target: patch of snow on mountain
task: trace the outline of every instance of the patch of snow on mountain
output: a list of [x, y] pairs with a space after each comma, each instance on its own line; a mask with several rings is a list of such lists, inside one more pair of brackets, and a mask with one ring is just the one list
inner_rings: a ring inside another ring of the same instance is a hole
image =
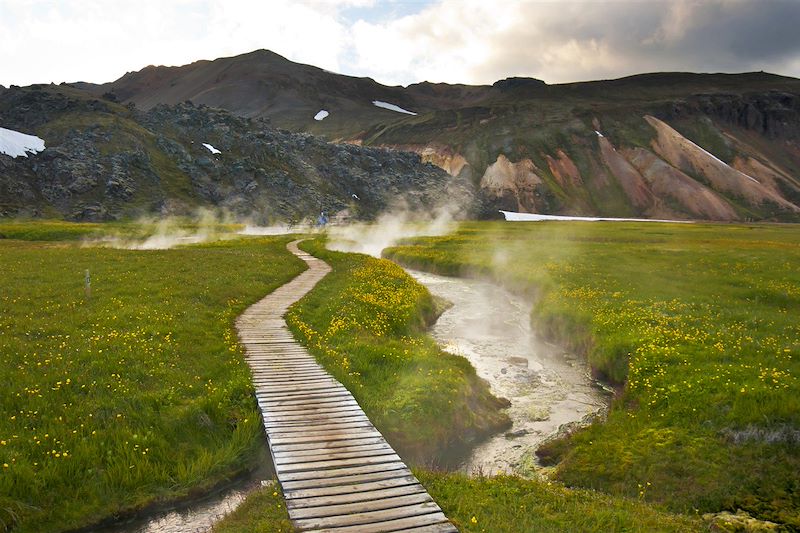
[[417, 113], [410, 111], [404, 109], [394, 104], [376, 100], [371, 103], [377, 107], [397, 112], [412, 115], [417, 115]]
[[217, 149], [210, 144], [206, 143], [202, 143], [204, 147], [208, 149], [212, 154], [219, 154], [222, 152], [221, 151]]
[[329, 112], [326, 110], [321, 110], [314, 116], [314, 120], [321, 121], [327, 117], [329, 116]]
[[44, 150], [45, 146], [44, 140], [36, 136], [26, 134], [12, 130], [0, 127], [0, 153], [11, 156], [13, 158], [20, 156], [27, 157], [28, 153], [35, 154]]
[[601, 221], [624, 222], [659, 222], [682, 223], [691, 223], [691, 221], [681, 220], [651, 219], [629, 218], [591, 217], [553, 215], [547, 215], [541, 214], [512, 212], [499, 210], [504, 216], [506, 221], [528, 221], [532, 222], [551, 221], [575, 221], [594, 222]]

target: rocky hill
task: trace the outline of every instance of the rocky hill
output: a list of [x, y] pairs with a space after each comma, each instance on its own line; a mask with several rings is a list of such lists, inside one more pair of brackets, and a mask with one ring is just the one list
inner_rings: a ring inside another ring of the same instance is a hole
[[241, 116], [189, 102], [172, 105], [159, 104], [143, 110], [92, 95], [78, 88], [51, 86], [12, 87], [0, 92], [0, 127], [19, 137], [19, 132], [40, 137], [47, 147], [41, 152], [15, 157], [0, 152], [0, 216], [44, 216], [83, 220], [101, 220], [151, 214], [189, 214], [198, 207], [219, 207], [234, 215], [263, 222], [314, 218], [321, 210], [332, 214], [343, 212], [359, 218], [370, 218], [388, 207], [400, 203], [414, 209], [431, 210], [454, 198], [464, 198], [463, 204], [470, 205], [469, 190], [459, 186], [442, 169], [422, 162], [416, 153], [329, 143], [309, 134], [276, 130], [265, 120]]
[[79, 88], [147, 110], [160, 103], [175, 104], [186, 100], [228, 110], [241, 117], [265, 119], [282, 128], [316, 134], [332, 140], [368, 146], [411, 150], [472, 186], [479, 199], [477, 209], [486, 217], [500, 209], [557, 214], [724, 220], [800, 220], [800, 80], [763, 73], [733, 75], [673, 73], [651, 74], [598, 82], [549, 85], [535, 79], [511, 78], [487, 87], [423, 83], [402, 87], [385, 87], [370, 79], [344, 76], [288, 61], [274, 53], [262, 50], [236, 57], [198, 62], [181, 67], [149, 67], [104, 85], [75, 84]]

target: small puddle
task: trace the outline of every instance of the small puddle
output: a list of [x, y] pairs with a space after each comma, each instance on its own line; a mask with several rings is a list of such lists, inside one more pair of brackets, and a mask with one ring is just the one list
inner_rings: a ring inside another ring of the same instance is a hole
[[524, 473], [524, 461], [545, 439], [556, 434], [563, 425], [579, 422], [606, 409], [610, 400], [609, 395], [594, 382], [584, 359], [537, 339], [530, 325], [531, 304], [524, 299], [492, 283], [478, 280], [446, 277], [409, 269], [410, 274], [429, 289], [432, 294], [450, 301], [454, 305], [442, 314], [430, 332], [444, 350], [467, 358], [480, 376], [488, 381], [494, 395], [510, 399], [511, 405], [507, 412], [513, 422], [513, 427], [478, 444], [460, 466], [461, 470], [471, 474], [478, 472], [489, 475], [504, 473]]
[[263, 486], [271, 483], [274, 476], [272, 464], [265, 440], [263, 448], [259, 454], [258, 466], [256, 470], [238, 480], [231, 485], [204, 498], [188, 502], [175, 509], [151, 513], [144, 517], [136, 518], [109, 526], [93, 529], [93, 531], [105, 533], [204, 533], [210, 531], [214, 525], [226, 515], [234, 511], [250, 494]]

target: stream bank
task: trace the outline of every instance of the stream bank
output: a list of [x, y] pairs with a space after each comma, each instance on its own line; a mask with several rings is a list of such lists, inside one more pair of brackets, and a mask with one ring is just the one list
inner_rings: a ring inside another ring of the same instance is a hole
[[448, 300], [452, 305], [442, 313], [429, 332], [444, 350], [465, 357], [475, 368], [478, 375], [489, 382], [493, 395], [507, 399], [512, 403], [506, 412], [513, 421], [512, 428], [480, 442], [455, 466], [468, 474], [526, 473], [534, 464], [533, 452], [545, 441], [567, 428], [582, 424], [596, 416], [603, 416], [610, 403], [610, 394], [592, 379], [588, 365], [583, 358], [538, 339], [530, 324], [531, 304], [522, 297], [488, 281], [441, 276], [421, 271], [407, 270], [417, 281], [426, 286], [433, 296]]

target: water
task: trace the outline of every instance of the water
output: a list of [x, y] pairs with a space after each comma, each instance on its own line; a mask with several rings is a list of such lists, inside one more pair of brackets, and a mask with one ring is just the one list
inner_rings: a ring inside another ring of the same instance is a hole
[[531, 304], [524, 299], [494, 284], [485, 281], [446, 277], [418, 271], [408, 272], [428, 288], [430, 292], [451, 302], [453, 306], [442, 314], [430, 332], [444, 350], [466, 357], [476, 369], [478, 375], [488, 381], [494, 396], [507, 398], [512, 403], [507, 412], [513, 423], [512, 428], [477, 445], [459, 468], [470, 474], [480, 472], [489, 475], [501, 473], [525, 473], [532, 453], [544, 440], [556, 434], [563, 425], [577, 423], [594, 414], [604, 412], [609, 403], [609, 395], [591, 379], [588, 366], [583, 359], [537, 339], [530, 325]]
[[258, 460], [258, 469], [224, 489], [204, 498], [188, 502], [183, 506], [175, 509], [152, 513], [148, 516], [94, 530], [105, 533], [204, 533], [210, 531], [214, 524], [233, 511], [253, 492], [262, 487], [273, 483], [273, 467], [265, 441]]

